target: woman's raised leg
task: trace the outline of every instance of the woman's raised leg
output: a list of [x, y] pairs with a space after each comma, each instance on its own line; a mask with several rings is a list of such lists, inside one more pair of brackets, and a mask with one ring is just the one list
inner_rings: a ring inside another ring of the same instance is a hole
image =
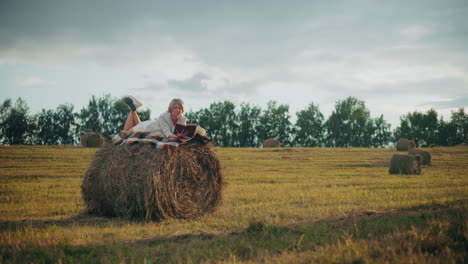
[[124, 129], [122, 130], [126, 131], [130, 130], [132, 128], [137, 125], [141, 122], [139, 117], [136, 111], [130, 111], [129, 116], [128, 114], [124, 127]]

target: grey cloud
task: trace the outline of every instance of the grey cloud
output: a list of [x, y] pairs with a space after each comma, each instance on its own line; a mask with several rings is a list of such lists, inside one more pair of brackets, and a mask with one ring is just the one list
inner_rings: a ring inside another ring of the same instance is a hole
[[360, 89], [356, 87], [358, 89], [353, 89], [354, 93], [358, 96], [362, 95], [375, 94], [382, 97], [399, 95], [404, 96], [412, 95], [413, 96], [440, 95], [442, 90], [444, 95], [451, 97], [466, 96], [466, 87], [468, 86], [468, 82], [464, 80], [453, 78], [441, 78], [439, 79], [428, 80], [411, 82], [407, 81], [403, 81], [391, 84], [379, 85], [374, 87], [370, 90], [366, 89]]
[[255, 80], [251, 81], [235, 82], [225, 79], [221, 80], [221, 85], [209, 88], [206, 82], [213, 79], [209, 75], [202, 72], [200, 72], [187, 79], [179, 80], [172, 79], [165, 82], [148, 82], [146, 86], [136, 89], [142, 92], [146, 91], [147, 92], [176, 91], [189, 94], [199, 94], [209, 96], [213, 94], [216, 94], [220, 96], [226, 96], [230, 97], [234, 96], [243, 97], [254, 96], [257, 92], [257, 88], [267, 81], [265, 80]]
[[158, 92], [167, 90], [168, 88], [166, 83], [162, 83], [148, 82], [144, 87], [136, 88], [136, 91], [139, 92]]
[[[126, 15], [120, 10], [116, 8], [108, 1], [99, 1], [92, 4], [85, 1], [11, 1], [7, 0], [0, 3], [0, 34], [6, 34], [10, 38], [2, 38], [0, 43], [2, 47], [13, 45], [20, 41], [29, 40], [33, 41], [59, 38], [68, 34], [72, 34], [76, 37], [78, 41], [83, 41], [89, 38], [96, 40], [100, 38], [105, 39], [109, 38], [109, 32], [113, 32], [113, 28], [125, 22]], [[113, 23], [119, 20], [122, 21], [119, 23]]]
[[[459, 43], [466, 43], [466, 27], [466, 23], [462, 22], [467, 13], [467, 8], [463, 1], [452, 1], [448, 3], [437, 1], [406, 2], [344, 1], [326, 1], [320, 2], [308, 1], [272, 2], [264, 1], [233, 2], [219, 1], [187, 1], [183, 3], [172, 3], [161, 1], [139, 1], [135, 3], [120, 1], [41, 1], [5, 0], [0, 3], [0, 48], [18, 49], [20, 43], [26, 41], [38, 43], [39, 47], [24, 47], [42, 53], [52, 52], [57, 45], [79, 46], [86, 43], [109, 45], [128, 42], [135, 38], [140, 38], [150, 43], [157, 43], [161, 37], [168, 37], [192, 50], [206, 62], [210, 64], [255, 66], [282, 63], [286, 59], [301, 53], [305, 49], [312, 47], [328, 50], [344, 50], [351, 52], [394, 43], [399, 38], [397, 31], [408, 24], [442, 23], [453, 31], [443, 31], [444, 37], [440, 38], [440, 32], [429, 40], [452, 39], [443, 46], [464, 49]], [[128, 49], [138, 48], [129, 45]], [[419, 15], [413, 15], [416, 9]]]
[[464, 96], [464, 97], [457, 98], [447, 101], [438, 101], [428, 102], [425, 104], [423, 105], [428, 105], [444, 109], [457, 108], [468, 108], [468, 96]]
[[[149, 74], [135, 91], [165, 106], [167, 99], [174, 96], [189, 97], [200, 106], [218, 100], [228, 99], [237, 102], [248, 102], [271, 99], [269, 91], [261, 94], [272, 83], [284, 84], [287, 90], [290, 84], [311, 88], [297, 97], [311, 96], [315, 103], [331, 108], [336, 99], [355, 96], [367, 102], [401, 94], [417, 98], [421, 94], [436, 98], [442, 94], [446, 98], [454, 98], [449, 102], [415, 102], [411, 106], [422, 103], [442, 107], [466, 105], [466, 94], [468, 67], [468, 22], [468, 2], [464, 0], [377, 1], [373, 0], [351, 1], [334, 0], [328, 1], [177, 1], [142, 0], [135, 2], [112, 0], [53, 0], [30, 1], [26, 0], [0, 0], [0, 64], [4, 61], [20, 61], [35, 65], [55, 61], [74, 66], [78, 63], [111, 66], [130, 65], [135, 71]], [[400, 78], [392, 83], [373, 82], [365, 87], [355, 87], [366, 81], [352, 79], [357, 74], [364, 74], [376, 67], [374, 74], [383, 79]], [[384, 70], [403, 66], [413, 67], [422, 78], [395, 74], [385, 75]], [[418, 70], [423, 67], [458, 71], [457, 75], [435, 77]], [[181, 74], [174, 74], [180, 65], [192, 64]], [[177, 59], [186, 55], [196, 61], [192, 63]], [[195, 74], [186, 79], [175, 79], [188, 73]], [[320, 94], [316, 100], [311, 94]], [[313, 54], [306, 56], [308, 50]], [[270, 91], [277, 94], [282, 91]]]
[[[105, 0], [97, 1], [44, 1], [5, 0], [0, 2], [0, 63], [3, 56], [45, 59], [52, 56], [63, 57], [64, 62], [72, 57], [91, 63], [97, 62], [102, 64], [123, 63], [134, 60], [143, 65], [148, 59], [148, 54], [180, 54], [180, 50], [170, 48], [175, 44], [190, 51], [202, 63], [225, 70], [229, 74], [230, 69], [254, 73], [268, 67], [270, 72], [249, 78], [243, 82], [231, 78], [214, 89], [216, 95], [249, 97], [256, 94], [256, 88], [269, 81], [278, 81], [308, 83], [317, 89], [325, 89], [331, 93], [365, 96], [372, 94], [383, 96], [397, 93], [436, 94], [442, 89], [452, 96], [463, 96], [462, 90], [466, 89], [466, 80], [451, 78], [415, 82], [405, 81], [372, 87], [365, 90], [360, 87], [347, 87], [338, 81], [342, 76], [349, 77], [348, 69], [372, 67], [372, 62], [378, 64], [383, 60], [393, 60], [397, 65], [414, 64], [422, 65], [440, 64], [455, 65], [468, 71], [468, 53], [466, 47], [468, 40], [468, 5], [465, 0], [443, 1], [434, 0], [422, 1], [277, 1], [189, 1], [173, 3], [147, 0], [135, 2]], [[149, 83], [140, 90], [153, 91], [166, 91], [172, 88], [204, 94], [212, 93], [205, 81], [213, 80], [214, 76], [201, 72], [185, 80], [169, 80], [163, 83]], [[325, 73], [311, 73], [308, 77], [292, 73], [289, 68], [307, 50], [320, 51], [316, 56], [306, 57], [301, 62], [305, 65], [319, 66], [323, 63], [335, 63], [339, 67], [330, 67], [337, 72]], [[428, 27], [429, 31], [418, 38], [406, 38], [400, 33], [410, 26]], [[85, 53], [96, 46], [97, 50]]]
[[202, 73], [196, 73], [192, 78], [184, 80], [168, 80], [168, 87], [172, 89], [173, 88], [180, 89], [185, 91], [196, 92], [203, 92], [207, 90], [207, 85], [203, 82], [211, 79], [206, 74]]

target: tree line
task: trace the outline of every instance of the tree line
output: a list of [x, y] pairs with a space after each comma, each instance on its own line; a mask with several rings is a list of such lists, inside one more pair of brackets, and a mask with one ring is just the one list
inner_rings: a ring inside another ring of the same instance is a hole
[[[298, 147], [389, 147], [399, 138], [407, 138], [415, 141], [419, 147], [442, 146], [450, 146], [468, 143], [468, 114], [461, 108], [451, 114], [451, 119], [446, 121], [433, 109], [423, 112], [412, 112], [400, 117], [400, 125], [393, 132], [390, 125], [382, 116], [372, 117], [364, 102], [354, 97], [336, 101], [334, 110], [326, 120], [318, 105], [311, 103], [304, 109], [296, 112], [296, 121], [292, 124], [288, 106], [271, 100], [264, 109], [244, 102], [238, 107], [230, 101], [215, 102], [202, 109], [185, 113], [189, 123], [196, 123], [204, 128], [217, 146], [226, 147], [259, 147], [267, 138], [277, 138], [283, 146]], [[70, 104], [63, 104], [54, 109], [43, 109], [38, 113], [30, 115], [28, 104], [20, 97], [14, 102], [7, 97], [0, 106], [0, 144], [26, 144], [49, 145], [78, 144], [81, 135], [87, 132], [95, 132], [109, 137], [123, 127], [128, 111], [127, 105], [120, 99], [112, 98], [109, 94], [101, 97], [92, 96], [87, 105], [78, 111], [74, 112], [74, 106]], [[151, 119], [151, 110], [140, 110], [139, 115], [142, 121]]]

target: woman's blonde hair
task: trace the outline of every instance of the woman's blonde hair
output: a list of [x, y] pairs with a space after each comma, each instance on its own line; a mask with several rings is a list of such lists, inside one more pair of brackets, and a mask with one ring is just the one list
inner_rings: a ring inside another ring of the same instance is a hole
[[181, 106], [182, 110], [183, 113], [184, 111], [184, 101], [181, 99], [172, 99], [170, 103], [169, 104], [168, 108], [168, 112], [171, 112], [172, 109], [175, 104], [179, 104]]

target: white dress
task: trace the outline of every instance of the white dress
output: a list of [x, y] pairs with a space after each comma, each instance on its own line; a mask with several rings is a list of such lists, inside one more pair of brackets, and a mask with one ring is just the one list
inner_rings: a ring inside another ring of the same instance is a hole
[[[155, 120], [149, 120], [141, 122], [137, 125], [132, 128], [134, 133], [125, 139], [124, 139], [122, 143], [126, 143], [127, 139], [132, 139], [133, 135], [137, 132], [149, 132], [161, 134], [165, 136], [166, 138], [173, 134], [175, 127], [173, 123], [169, 112], [164, 112]], [[176, 123], [186, 125], [187, 120], [185, 116], [181, 116]], [[119, 141], [122, 137], [122, 133], [118, 133], [113, 136], [112, 141], [113, 142]]]
[[[169, 112], [164, 112], [155, 120], [149, 120], [141, 122], [133, 128], [134, 132], [143, 132], [141, 131], [157, 133], [164, 135], [166, 137], [173, 135], [175, 127], [173, 123]], [[187, 120], [185, 116], [181, 116], [176, 123], [186, 125]]]

